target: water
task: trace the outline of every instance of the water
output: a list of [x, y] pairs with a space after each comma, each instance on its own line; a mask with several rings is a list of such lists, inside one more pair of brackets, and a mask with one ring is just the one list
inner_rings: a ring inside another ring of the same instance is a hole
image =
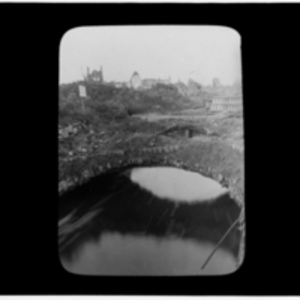
[[131, 176], [131, 180], [150, 191], [156, 195], [163, 198], [167, 198], [180, 201], [207, 201], [213, 199], [222, 194], [227, 192], [227, 189], [223, 187], [216, 181], [194, 172], [189, 172], [184, 170], [171, 167], [153, 167], [151, 168], [139, 168], [133, 169]]
[[239, 208], [223, 187], [209, 179], [194, 173], [172, 168], [137, 168], [127, 172], [116, 172], [100, 176], [64, 195], [60, 198], [59, 237], [59, 251], [62, 264], [67, 271], [78, 274], [110, 275], [217, 275], [235, 272], [241, 232], [235, 227], [226, 238], [203, 270], [201, 268], [217, 244], [239, 215]]
[[213, 259], [204, 270], [200, 270], [207, 258], [213, 250], [213, 245], [208, 243], [199, 243], [192, 240], [184, 240], [174, 237], [160, 239], [152, 237], [133, 235], [123, 235], [115, 233], [107, 233], [96, 243], [91, 242], [84, 245], [74, 264], [63, 263], [66, 269], [73, 273], [89, 275], [145, 275], [149, 276], [178, 275], [221, 275], [234, 272], [235, 268], [235, 259], [230, 253], [224, 250], [218, 250]]

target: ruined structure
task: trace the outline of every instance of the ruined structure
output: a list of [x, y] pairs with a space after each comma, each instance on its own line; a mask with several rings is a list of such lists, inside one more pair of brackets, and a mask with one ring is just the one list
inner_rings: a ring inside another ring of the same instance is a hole
[[83, 73], [84, 80], [90, 83], [94, 82], [99, 83], [104, 83], [103, 77], [103, 73], [102, 66], [101, 66], [99, 71], [95, 70], [94, 69], [91, 73], [89, 67], [87, 67], [87, 73], [85, 76]]
[[169, 79], [157, 79], [157, 83], [160, 84], [164, 84], [168, 85], [171, 84], [171, 77], [167, 78]]
[[217, 97], [212, 100], [210, 108], [211, 111], [237, 111], [242, 109], [242, 98], [240, 97], [225, 97], [221, 98]]
[[168, 85], [171, 84], [171, 80], [170, 76], [168, 79], [155, 79], [151, 78], [143, 79], [143, 81], [137, 72], [134, 72], [134, 73], [131, 78], [130, 83], [130, 87], [134, 88], [135, 89], [150, 89], [156, 85], [159, 84], [164, 84]]
[[142, 88], [147, 89], [149, 89], [153, 87], [157, 82], [155, 79], [146, 79], [142, 80]]
[[140, 88], [141, 86], [141, 82], [142, 84], [141, 80], [140, 75], [135, 71], [132, 76], [130, 80], [130, 84], [131, 88], [136, 89]]
[[149, 89], [158, 84], [164, 84], [168, 85], [171, 84], [171, 79], [170, 77], [167, 79], [146, 79], [142, 80], [142, 86], [140, 86], [144, 89]]
[[214, 78], [212, 82], [212, 85], [202, 86], [202, 91], [212, 95], [212, 98], [227, 98], [231, 97], [233, 98], [242, 97], [242, 84], [238, 81], [231, 85], [223, 85], [221, 84], [219, 79], [218, 78]]

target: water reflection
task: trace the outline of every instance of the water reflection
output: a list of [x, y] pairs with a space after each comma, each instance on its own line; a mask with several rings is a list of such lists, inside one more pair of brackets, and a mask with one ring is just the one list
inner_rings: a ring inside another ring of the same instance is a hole
[[208, 243], [202, 243], [187, 239], [183, 240], [173, 237], [161, 239], [153, 237], [144, 236], [124, 235], [113, 233], [105, 233], [97, 243], [86, 243], [78, 254], [75, 263], [71, 264], [66, 261], [62, 262], [65, 268], [72, 273], [90, 275], [98, 274], [99, 275], [165, 275], [219, 275], [234, 272], [235, 268], [235, 260], [232, 254], [224, 250], [219, 249], [215, 254], [214, 257], [204, 270], [200, 270], [202, 265], [213, 250], [213, 245]]
[[223, 193], [213, 201], [175, 201], [171, 198], [164, 199], [143, 188], [128, 176], [120, 172], [100, 176], [62, 196], [60, 200], [59, 241], [59, 251], [64, 267], [69, 271], [81, 274], [122, 275], [167, 275], [220, 274], [230, 273], [234, 271], [235, 261], [238, 253], [240, 234], [236, 227], [231, 231], [205, 268], [201, 270], [202, 265], [225, 233], [239, 215], [239, 208], [229, 195]]
[[131, 177], [132, 181], [138, 183], [141, 187], [145, 188], [160, 197], [181, 201], [207, 201], [215, 198], [228, 191], [216, 181], [201, 175], [197, 173], [171, 167], [153, 167], [151, 168], [136, 168], [132, 170]]

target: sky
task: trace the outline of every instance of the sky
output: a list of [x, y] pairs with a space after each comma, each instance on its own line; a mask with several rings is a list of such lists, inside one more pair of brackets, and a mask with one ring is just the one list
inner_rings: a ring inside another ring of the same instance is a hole
[[86, 73], [87, 68], [99, 70], [102, 65], [104, 81], [128, 82], [134, 71], [138, 72], [142, 79], [149, 78], [155, 78], [166, 79], [171, 77], [171, 82], [175, 83], [179, 80], [186, 83], [190, 78], [204, 85], [212, 84], [213, 78], [218, 77], [223, 85], [233, 84], [237, 80], [241, 80], [241, 39], [239, 33], [232, 28], [219, 26], [94, 26], [92, 27], [77, 27], [66, 32], [62, 38], [60, 44], [59, 69], [59, 83], [67, 83], [83, 79], [82, 72]]

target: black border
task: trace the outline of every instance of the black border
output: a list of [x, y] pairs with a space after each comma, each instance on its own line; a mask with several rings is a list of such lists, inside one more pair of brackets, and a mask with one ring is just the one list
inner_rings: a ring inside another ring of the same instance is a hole
[[[290, 43], [297, 38], [297, 5], [269, 4], [46, 4], [17, 4], [1, 4], [2, 14], [8, 18], [1, 20], [2, 28], [8, 29], [3, 33], [8, 42], [3, 46], [14, 65], [6, 75], [11, 85], [9, 92], [10, 100], [13, 96], [12, 106], [17, 105], [21, 120], [18, 125], [22, 130], [19, 136], [26, 136], [22, 151], [22, 155], [18, 157], [23, 169], [12, 189], [15, 198], [21, 198], [18, 204], [18, 213], [13, 215], [13, 222], [7, 235], [9, 239], [5, 240], [7, 253], [3, 270], [6, 280], [13, 285], [1, 284], [0, 293], [22, 295], [187, 295], [299, 295], [293, 270], [298, 270], [296, 260], [286, 264], [286, 248], [278, 245], [278, 233], [280, 229], [276, 222], [282, 208], [279, 203], [281, 194], [264, 189], [269, 183], [266, 173], [272, 171], [272, 163], [268, 160], [269, 152], [254, 146], [260, 143], [267, 145], [275, 137], [275, 133], [262, 134], [262, 130], [268, 128], [266, 122], [268, 99], [276, 100], [280, 96], [271, 88], [278, 84], [272, 71], [282, 69], [284, 64], [279, 58], [283, 49], [282, 43]], [[60, 266], [57, 251], [57, 230], [56, 226], [57, 204], [57, 120], [58, 68], [59, 43], [64, 33], [70, 29], [80, 26], [108, 25], [213, 25], [226, 26], [237, 30], [242, 37], [242, 56], [245, 124], [246, 186], [246, 256], [242, 267], [232, 275], [216, 277], [148, 278], [86, 277], [67, 274]], [[274, 253], [271, 246], [274, 242], [278, 248]], [[16, 82], [16, 70], [20, 80]], [[28, 199], [24, 204], [24, 193]], [[260, 106], [259, 114], [257, 107], [258, 102]]]

